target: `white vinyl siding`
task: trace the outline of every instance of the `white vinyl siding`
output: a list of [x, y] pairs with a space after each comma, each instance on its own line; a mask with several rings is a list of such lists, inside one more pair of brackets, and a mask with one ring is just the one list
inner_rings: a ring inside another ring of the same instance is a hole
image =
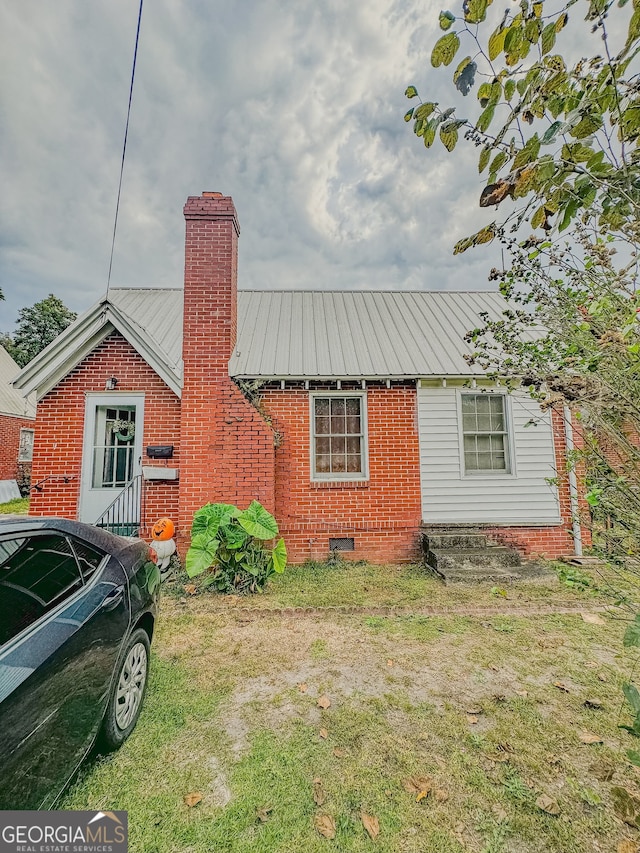
[[[427, 523], [477, 524], [484, 523], [509, 524], [555, 524], [560, 522], [558, 489], [545, 479], [557, 477], [550, 416], [541, 412], [538, 404], [525, 394], [517, 392], [504, 397], [509, 434], [510, 471], [491, 471], [484, 475], [481, 471], [465, 472], [461, 415], [461, 394], [471, 389], [433, 387], [418, 387], [418, 415], [419, 421], [423, 519]], [[500, 389], [486, 388], [487, 393], [500, 393]], [[481, 393], [483, 389], [479, 388], [473, 393]]]

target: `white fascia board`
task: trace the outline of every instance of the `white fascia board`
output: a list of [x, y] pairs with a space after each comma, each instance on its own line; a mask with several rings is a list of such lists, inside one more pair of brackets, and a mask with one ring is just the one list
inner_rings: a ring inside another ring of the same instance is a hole
[[153, 339], [137, 324], [133, 324], [119, 311], [111, 304], [107, 310], [107, 317], [116, 330], [120, 332], [123, 336], [175, 394], [179, 398], [181, 397], [182, 385], [175, 365], [171, 364], [162, 350], [158, 347]]

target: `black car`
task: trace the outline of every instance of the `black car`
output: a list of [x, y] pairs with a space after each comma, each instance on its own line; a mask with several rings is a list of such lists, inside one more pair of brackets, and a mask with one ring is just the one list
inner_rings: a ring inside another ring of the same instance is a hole
[[133, 730], [139, 715], [147, 681], [150, 645], [155, 624], [160, 578], [158, 570], [150, 558], [149, 547], [140, 540], [126, 539], [87, 525], [66, 519], [0, 517], [0, 809], [29, 809], [50, 808], [98, 737], [104, 750], [117, 748]]

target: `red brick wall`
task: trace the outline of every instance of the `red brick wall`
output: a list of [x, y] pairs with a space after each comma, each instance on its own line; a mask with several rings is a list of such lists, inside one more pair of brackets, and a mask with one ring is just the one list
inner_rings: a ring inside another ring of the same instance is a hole
[[[554, 408], [551, 413], [556, 463], [556, 469], [558, 473], [561, 525], [546, 527], [493, 527], [488, 530], [499, 541], [513, 545], [527, 556], [541, 556], [552, 559], [574, 553], [574, 540], [572, 534], [573, 521], [572, 517], [570, 491], [567, 464], [566, 433], [563, 410]], [[588, 507], [584, 498], [585, 490], [583, 478], [584, 473], [579, 466], [577, 472], [579, 500], [579, 515], [588, 518]], [[579, 449], [582, 445], [582, 435], [574, 418], [573, 425], [574, 446]], [[582, 529], [582, 543], [584, 548], [589, 548], [591, 541], [589, 529], [583, 524]]]
[[377, 563], [406, 561], [418, 558], [418, 533], [421, 517], [420, 474], [415, 385], [397, 387], [372, 386], [367, 391], [369, 478], [367, 482], [312, 482], [310, 476], [310, 394], [303, 389], [265, 390], [262, 404], [273, 420], [273, 426], [282, 437], [280, 446], [276, 450], [275, 498], [276, 516], [287, 545], [290, 562], [297, 563], [310, 559], [325, 559], [329, 552], [329, 537], [354, 537], [355, 551], [343, 553], [346, 558], [370, 560]]
[[245, 507], [255, 498], [270, 510], [274, 510], [274, 446], [272, 429], [228, 377], [228, 362], [236, 340], [237, 314], [237, 245], [239, 230], [236, 212], [232, 200], [217, 193], [206, 193], [199, 197], [189, 197], [184, 209], [186, 224], [184, 293], [183, 378], [181, 445], [183, 453], [183, 464], [181, 469], [179, 518], [181, 534], [177, 540], [182, 553], [188, 544], [187, 536], [194, 512], [205, 503], [221, 501]]
[[[32, 479], [33, 484], [43, 480], [42, 491], [32, 489], [30, 514], [76, 518], [78, 511], [86, 392], [105, 393], [105, 381], [112, 376], [118, 377], [117, 393], [145, 392], [143, 447], [143, 465], [165, 464], [160, 460], [148, 460], [144, 453], [147, 445], [174, 444], [174, 458], [168, 463], [173, 467], [180, 467], [180, 401], [153, 370], [119, 333], [114, 332], [106, 339], [38, 403]], [[178, 500], [178, 482], [144, 482], [145, 530], [161, 515], [177, 518]]]
[[21, 428], [35, 429], [35, 421], [27, 418], [14, 417], [0, 414], [0, 480], [11, 480], [15, 479], [19, 482], [29, 473], [30, 463], [18, 463], [18, 455]]

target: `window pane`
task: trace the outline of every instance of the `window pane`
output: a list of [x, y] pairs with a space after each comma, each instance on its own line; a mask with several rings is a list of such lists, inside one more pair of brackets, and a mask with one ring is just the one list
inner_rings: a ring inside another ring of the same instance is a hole
[[360, 416], [360, 398], [348, 398], [346, 401], [346, 414]]
[[345, 398], [331, 398], [331, 416], [344, 416], [346, 413]]
[[477, 448], [476, 439], [476, 435], [464, 435], [464, 448], [465, 452], [475, 452]]
[[477, 395], [474, 397], [475, 401], [476, 409], [478, 413], [490, 413], [490, 400], [489, 396], [485, 395]]
[[316, 455], [329, 454], [330, 452], [330, 439], [327, 437], [323, 437], [319, 438], [316, 438]]
[[361, 434], [361, 421], [359, 416], [348, 416], [346, 420], [347, 427], [345, 431], [349, 434]]
[[362, 470], [361, 465], [361, 456], [358, 454], [347, 454], [347, 471], [350, 473], [361, 473]]
[[491, 418], [491, 427], [492, 431], [500, 432], [504, 432], [504, 418], [502, 413], [492, 413]]
[[476, 447], [479, 452], [490, 452], [492, 448], [491, 447], [491, 436], [480, 434], [476, 436]]
[[361, 438], [353, 436], [346, 439], [346, 445], [347, 453], [355, 453], [360, 454], [361, 450]]
[[315, 398], [315, 410], [316, 416], [328, 416], [330, 413], [330, 406], [329, 399], [323, 398]]
[[343, 416], [331, 416], [331, 433], [335, 435], [336, 434], [345, 434], [346, 430], [346, 418]]
[[465, 470], [468, 471], [477, 470], [478, 466], [477, 459], [477, 455], [473, 452], [468, 452], [466, 450], [464, 455], [465, 461]]
[[346, 458], [345, 454], [335, 455], [332, 454], [331, 459], [331, 468], [332, 472], [339, 473], [346, 472]]
[[332, 456], [335, 454], [344, 454], [346, 451], [346, 438], [342, 437], [331, 437], [331, 452]]
[[99, 566], [105, 555], [104, 553], [83, 542], [73, 539], [72, 546], [79, 564], [84, 582], [86, 582]]
[[463, 414], [463, 432], [473, 432], [477, 431], [477, 418], [475, 413], [471, 414]]
[[468, 394], [462, 394], [462, 409], [463, 413], [475, 414], [476, 409], [475, 406], [475, 396]]
[[83, 585], [78, 566], [68, 541], [61, 535], [46, 535], [18, 540], [18, 547], [12, 550], [5, 547], [1, 550], [0, 577], [0, 644], [8, 641], [62, 601], [69, 597]]
[[330, 417], [316, 417], [316, 434], [329, 434], [330, 430]]
[[480, 432], [487, 432], [491, 431], [491, 414], [484, 414], [480, 413], [477, 417], [477, 430]]
[[330, 473], [330, 463], [331, 457], [328, 455], [316, 455], [316, 471], [319, 473]]
[[489, 398], [491, 402], [491, 411], [498, 414], [503, 414], [503, 403], [504, 401], [502, 395], [493, 395]]
[[492, 454], [481, 452], [477, 454], [478, 463], [477, 470], [492, 470], [493, 467], [492, 462]]

